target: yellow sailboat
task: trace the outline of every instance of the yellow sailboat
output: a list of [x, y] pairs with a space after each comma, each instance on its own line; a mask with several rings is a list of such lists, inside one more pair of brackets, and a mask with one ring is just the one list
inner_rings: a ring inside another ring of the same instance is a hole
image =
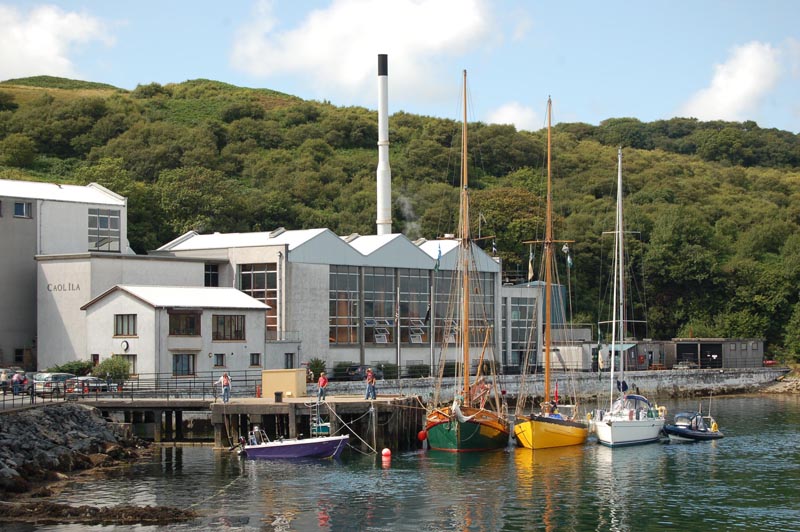
[[[576, 411], [571, 416], [558, 412], [556, 402], [552, 401], [550, 392], [551, 376], [552, 326], [552, 290], [555, 262], [553, 245], [564, 241], [553, 240], [551, 164], [551, 120], [552, 102], [548, 98], [547, 111], [547, 186], [546, 219], [543, 259], [545, 289], [544, 334], [544, 392], [540, 410], [527, 416], [517, 413], [514, 431], [518, 444], [526, 448], [539, 449], [584, 444], [588, 435], [588, 424], [575, 418]], [[524, 401], [517, 407], [524, 407]]]

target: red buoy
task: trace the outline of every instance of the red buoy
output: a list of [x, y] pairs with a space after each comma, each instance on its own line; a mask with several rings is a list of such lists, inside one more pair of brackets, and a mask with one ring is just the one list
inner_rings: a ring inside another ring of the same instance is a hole
[[423, 441], [427, 439], [427, 431], [423, 430], [421, 430], [420, 432], [419, 430], [418, 437], [417, 435], [419, 441]]
[[382, 456], [385, 457], [391, 457], [391, 453], [390, 449], [386, 448], [385, 447], [382, 451]]

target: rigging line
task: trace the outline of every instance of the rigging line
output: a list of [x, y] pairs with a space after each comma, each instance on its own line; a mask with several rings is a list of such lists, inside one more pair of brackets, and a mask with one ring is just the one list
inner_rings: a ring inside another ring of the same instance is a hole
[[[371, 449], [373, 453], [377, 453], [374, 447], [371, 446], [365, 441], [351, 428], [349, 424], [344, 421], [333, 409], [328, 406], [329, 412], [334, 416], [340, 421], [342, 426], [347, 428], [351, 433], [365, 445], [370, 449]], [[353, 421], [355, 422], [364, 417], [362, 416]], [[365, 415], [369, 414], [369, 412], [366, 414]]]

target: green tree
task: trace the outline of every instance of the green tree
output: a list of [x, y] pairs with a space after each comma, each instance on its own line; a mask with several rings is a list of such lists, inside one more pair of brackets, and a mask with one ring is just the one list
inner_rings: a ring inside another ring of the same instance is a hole
[[0, 164], [24, 168], [31, 167], [36, 157], [36, 146], [34, 141], [26, 135], [18, 133], [13, 133], [0, 141]]

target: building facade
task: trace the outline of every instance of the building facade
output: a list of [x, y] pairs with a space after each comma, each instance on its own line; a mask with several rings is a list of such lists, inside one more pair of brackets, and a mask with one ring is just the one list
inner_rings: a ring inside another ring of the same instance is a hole
[[[0, 365], [33, 369], [37, 367], [37, 354], [41, 340], [37, 323], [38, 298], [36, 257], [41, 255], [90, 252], [113, 255], [129, 253], [127, 237], [127, 208], [126, 199], [97, 184], [82, 186], [8, 180], [0, 180], [0, 242], [3, 250], [0, 254], [0, 268], [4, 298], [0, 298]], [[76, 290], [77, 286], [67, 281], [46, 286], [46, 291], [66, 293]]]

